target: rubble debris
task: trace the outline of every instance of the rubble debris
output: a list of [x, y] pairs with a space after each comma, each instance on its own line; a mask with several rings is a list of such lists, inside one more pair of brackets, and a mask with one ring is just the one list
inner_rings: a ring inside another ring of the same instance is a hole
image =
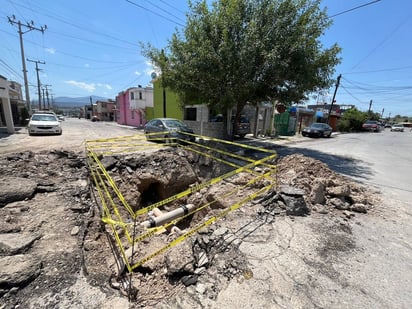
[[30, 255], [15, 255], [11, 256], [6, 256], [0, 257], [0, 296], [2, 296], [8, 292], [13, 288], [18, 288], [22, 287], [30, 282], [36, 278], [40, 273], [42, 265], [40, 261], [34, 257]]
[[293, 154], [280, 159], [277, 164], [279, 185], [287, 185], [304, 190], [308, 208], [321, 214], [327, 214], [334, 210], [354, 212], [367, 213], [373, 206], [377, 202], [377, 198], [364, 186], [358, 185], [353, 181], [329, 169], [327, 165], [318, 160], [304, 156], [300, 154]]
[[36, 240], [41, 237], [38, 235], [34, 235], [31, 233], [9, 233], [5, 234], [0, 234], [0, 255], [14, 255], [20, 253], [22, 253], [30, 248]]
[[305, 192], [303, 190], [293, 187], [284, 185], [279, 187], [280, 195], [285, 205], [287, 215], [298, 216], [302, 216], [308, 214], [310, 210], [309, 210], [304, 199]]
[[[42, 237], [19, 250], [3, 251], [0, 261], [0, 293], [8, 307], [27, 305], [33, 295], [46, 295], [52, 290], [54, 295], [58, 295], [64, 288], [73, 284], [81, 272], [91, 283], [109, 294], [120, 292], [109, 286], [110, 276], [116, 273], [116, 266], [105, 228], [100, 219], [98, 211], [93, 213], [94, 193], [89, 186], [85, 158], [80, 154], [63, 151], [45, 151], [37, 153], [28, 151], [0, 158], [0, 171], [3, 179], [8, 185], [10, 180], [23, 184], [27, 192], [19, 197], [10, 197], [6, 186], [0, 185], [0, 235], [5, 239], [8, 235], [31, 233]], [[233, 231], [236, 225], [233, 220], [240, 217], [248, 228], [246, 221], [265, 216], [298, 216], [316, 214], [343, 216], [346, 220], [371, 211], [376, 203], [376, 197], [365, 188], [334, 172], [321, 162], [295, 153], [277, 161], [277, 186], [259, 199], [255, 200], [239, 212], [209, 227], [199, 230], [197, 234], [139, 267], [133, 275], [132, 282], [140, 306], [150, 307], [183, 291], [201, 295], [210, 299], [215, 299], [224, 283], [237, 278], [247, 279], [254, 276], [239, 247], [243, 239], [251, 234], [249, 230], [240, 235]], [[108, 157], [104, 161], [108, 171], [127, 200], [135, 208], [155, 203], [180, 191], [227, 172], [228, 168], [198, 154], [187, 155], [182, 149], [166, 149], [154, 153]], [[200, 215], [212, 215], [230, 205], [230, 199], [222, 197], [219, 193], [241, 185], [247, 182], [247, 175], [241, 175], [212, 188], [206, 188], [183, 200], [187, 204], [202, 204], [218, 199]], [[196, 215], [162, 234], [155, 239], [160, 242], [176, 237], [197, 220]], [[58, 233], [60, 247], [50, 248], [50, 239]], [[120, 277], [111, 285], [125, 292], [125, 285]], [[57, 306], [58, 300], [50, 298], [45, 304]], [[156, 244], [144, 242], [146, 251]], [[59, 212], [52, 212], [58, 199]], [[131, 258], [131, 246], [125, 252]], [[238, 194], [248, 195], [247, 190]], [[258, 224], [266, 224], [263, 219]], [[19, 188], [13, 185], [14, 192]], [[335, 246], [338, 251], [344, 248]]]
[[16, 201], [20, 201], [31, 198], [33, 196], [37, 186], [37, 183], [33, 180], [21, 177], [8, 176], [4, 176], [0, 178], [0, 207], [2, 207], [9, 203]]

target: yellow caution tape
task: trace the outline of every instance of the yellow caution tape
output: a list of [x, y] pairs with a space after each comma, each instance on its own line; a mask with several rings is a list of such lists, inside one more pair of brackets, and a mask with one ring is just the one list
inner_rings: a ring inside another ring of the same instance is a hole
[[[145, 214], [156, 207], [160, 207], [180, 199], [209, 186], [216, 184], [241, 172], [246, 172], [256, 176], [243, 187], [249, 186], [263, 179], [272, 179], [271, 175], [275, 172], [275, 166], [267, 162], [277, 157], [275, 151], [221, 140], [192, 134], [188, 134], [198, 138], [263, 152], [271, 154], [259, 160], [255, 160], [212, 147], [184, 140], [174, 139], [174, 143], [164, 145], [183, 147], [189, 151], [205, 156], [235, 168], [234, 170], [200, 184], [193, 186], [186, 190], [154, 204], [134, 212], [101, 162], [99, 156], [131, 152], [136, 152], [137, 149], [160, 147], [158, 145], [147, 141], [142, 142], [144, 137], [137, 135], [103, 139], [86, 142], [87, 163], [100, 198], [103, 211], [102, 221], [110, 226], [112, 230], [125, 264], [129, 272], [184, 240], [192, 235], [202, 228], [211, 224], [271, 188], [275, 182], [253, 193], [227, 208], [219, 214], [198, 225], [176, 239], [131, 266], [126, 256], [123, 244], [116, 227], [120, 227], [124, 230], [127, 240], [133, 245], [144, 240], [190, 216], [217, 201], [216, 200], [205, 204], [189, 213], [164, 225], [150, 229], [137, 237], [135, 228], [130, 234], [129, 229], [132, 225], [140, 224], [138, 230], [141, 231], [140, 223], [136, 221], [139, 216]], [[118, 207], [113, 198], [111, 191], [114, 192], [121, 204], [131, 216], [133, 223], [125, 222], [121, 216]], [[260, 165], [269, 168], [269, 172], [263, 174], [256, 172], [253, 168]], [[249, 163], [243, 166], [227, 160], [230, 158]], [[223, 195], [228, 196], [238, 193], [239, 187]], [[148, 135], [147, 140], [156, 140]], [[226, 155], [227, 159], [221, 158]], [[157, 140], [164, 140], [164, 137]]]
[[148, 261], [161, 254], [167, 250], [175, 246], [189, 237], [201, 229], [211, 224], [225, 216], [229, 213], [239, 208], [244, 204], [254, 199], [260, 195], [267, 191], [275, 185], [271, 184], [250, 195], [238, 202], [227, 208], [219, 214], [208, 219], [208, 220], [192, 229], [178, 237], [165, 246], [161, 248], [132, 265], [131, 269], [133, 270], [142, 265]]

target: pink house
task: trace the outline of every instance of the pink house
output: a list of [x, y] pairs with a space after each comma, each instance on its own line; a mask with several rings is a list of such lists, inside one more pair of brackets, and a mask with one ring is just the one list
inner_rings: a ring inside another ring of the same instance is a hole
[[119, 93], [117, 97], [116, 97], [117, 115], [116, 119], [118, 124], [127, 125], [137, 127], [142, 127], [146, 122], [146, 115], [147, 111], [153, 109], [153, 87], [147, 87], [143, 88], [139, 85], [138, 87], [133, 87]]

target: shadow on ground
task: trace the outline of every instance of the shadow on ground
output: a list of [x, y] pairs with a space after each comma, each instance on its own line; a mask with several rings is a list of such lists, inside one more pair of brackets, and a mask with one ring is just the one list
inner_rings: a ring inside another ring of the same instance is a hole
[[[0, 138], [5, 138], [11, 136], [9, 135], [13, 135], [10, 133], [9, 133], [6, 127], [0, 127]], [[12, 133], [15, 134], [21, 133], [23, 132], [23, 128], [21, 127], [15, 127], [15, 133]]]

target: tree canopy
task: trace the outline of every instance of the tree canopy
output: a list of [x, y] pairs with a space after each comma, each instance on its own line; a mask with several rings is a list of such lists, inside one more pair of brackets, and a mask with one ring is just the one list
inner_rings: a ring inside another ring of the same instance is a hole
[[340, 61], [338, 55], [341, 49], [335, 44], [327, 49], [322, 46], [320, 38], [331, 23], [325, 11], [320, 8], [320, 0], [216, 0], [209, 6], [205, 0], [190, 1], [186, 27], [181, 32], [176, 30], [164, 52], [149, 45], [144, 46], [143, 53], [161, 69], [161, 78], [163, 85], [177, 92], [184, 104], [204, 103], [217, 110], [235, 107], [239, 114], [247, 103], [256, 104], [263, 101], [279, 101], [287, 104], [301, 100], [310, 92], [329, 87], [333, 82], [331, 78], [335, 67]]

